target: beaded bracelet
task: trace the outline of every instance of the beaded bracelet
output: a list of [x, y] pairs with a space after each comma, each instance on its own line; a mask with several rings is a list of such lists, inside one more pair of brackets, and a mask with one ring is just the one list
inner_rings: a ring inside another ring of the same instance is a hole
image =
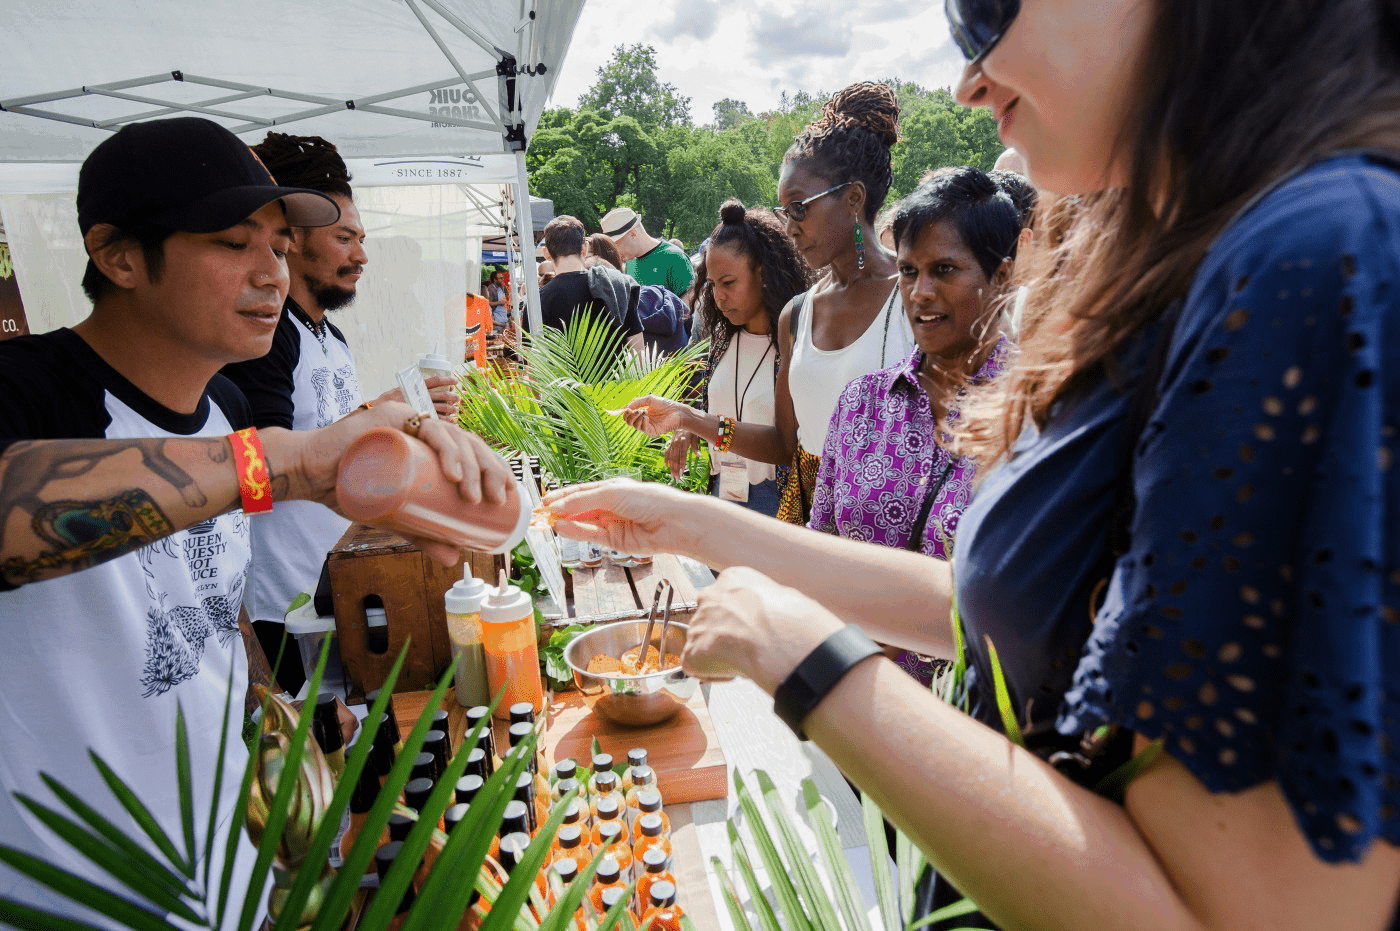
[[734, 439], [736, 426], [736, 422], [731, 418], [724, 416], [719, 416], [719, 429], [716, 447], [720, 452], [727, 452], [730, 448]]
[[239, 489], [245, 514], [265, 513], [272, 509], [273, 502], [269, 475], [264, 451], [256, 428], [248, 428], [228, 435], [232, 445], [239, 479]]

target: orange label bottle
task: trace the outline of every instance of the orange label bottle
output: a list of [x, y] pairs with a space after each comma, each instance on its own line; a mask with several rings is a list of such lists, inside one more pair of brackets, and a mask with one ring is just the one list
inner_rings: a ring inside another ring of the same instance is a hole
[[602, 896], [604, 891], [608, 889], [619, 889], [625, 893], [627, 886], [621, 880], [622, 873], [618, 862], [612, 855], [604, 856], [595, 874], [593, 887], [588, 891], [588, 898], [600, 916], [606, 912], [606, 908], [603, 904]]
[[645, 911], [650, 901], [650, 891], [655, 882], [666, 881], [675, 884], [675, 876], [668, 867], [669, 859], [660, 847], [654, 847], [646, 850], [640, 859], [642, 870], [636, 887], [639, 919]]
[[505, 696], [497, 706], [496, 717], [508, 718], [510, 705], [528, 701], [538, 714], [544, 709], [544, 695], [540, 673], [537, 638], [531, 598], [517, 587], [508, 584], [489, 593], [481, 609], [482, 633], [488, 683], [493, 695], [505, 689]]
[[633, 850], [634, 858], [639, 862], [644, 862], [644, 855], [650, 849], [659, 849], [663, 851], [668, 862], [671, 858], [672, 852], [672, 845], [670, 839], [662, 833], [662, 824], [660, 815], [654, 813], [645, 815], [637, 821], [642, 831], [642, 836], [635, 844]]
[[600, 852], [606, 849], [608, 855], [616, 859], [624, 877], [630, 876], [634, 858], [631, 848], [626, 842], [625, 825], [618, 821], [606, 821], [594, 827], [595, 842], [594, 849]]
[[684, 914], [676, 904], [676, 888], [673, 882], [658, 880], [651, 885], [649, 893], [649, 906], [643, 914], [642, 923], [653, 931], [680, 931], [680, 920]]
[[632, 821], [632, 842], [635, 844], [640, 841], [642, 833], [641, 826], [642, 819], [650, 814], [657, 814], [661, 821], [663, 835], [669, 837], [670, 831], [670, 824], [669, 817], [662, 808], [660, 794], [654, 789], [642, 789], [637, 794], [638, 810], [636, 818]]

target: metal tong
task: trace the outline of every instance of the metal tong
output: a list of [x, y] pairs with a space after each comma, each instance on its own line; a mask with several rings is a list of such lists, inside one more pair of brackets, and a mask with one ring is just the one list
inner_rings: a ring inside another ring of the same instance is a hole
[[642, 668], [646, 663], [647, 649], [650, 643], [663, 590], [666, 594], [660, 643], [658, 650], [659, 655], [658, 668], [664, 667], [666, 637], [674, 594], [674, 587], [668, 579], [662, 579], [657, 584], [648, 617], [644, 635], [639, 648], [638, 659], [638, 669]]

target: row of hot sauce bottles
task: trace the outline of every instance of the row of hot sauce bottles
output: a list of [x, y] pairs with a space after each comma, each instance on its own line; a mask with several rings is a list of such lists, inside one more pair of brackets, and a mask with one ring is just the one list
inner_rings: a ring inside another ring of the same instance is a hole
[[[569, 758], [558, 762], [550, 779], [541, 774], [537, 752], [520, 776], [483, 868], [497, 884], [504, 885], [537, 832], [564, 798], [577, 788], [554, 839], [545, 870], [536, 879], [536, 886], [550, 908], [602, 848], [607, 848], [585, 897], [598, 919], [627, 895], [632, 878], [636, 878], [636, 894], [619, 929], [648, 928], [652, 931], [678, 931], [683, 912], [676, 902], [676, 880], [671, 868], [670, 824], [645, 748], [629, 749], [627, 770], [619, 777], [610, 754], [595, 755], [587, 772]], [[447, 711], [437, 711], [402, 795], [402, 805], [391, 815], [374, 862], [381, 879], [393, 864], [451, 756]], [[349, 821], [339, 849], [350, 851], [402, 744], [390, 701], [374, 732], [370, 756], [350, 800]], [[500, 762], [489, 719], [468, 754], [465, 773], [455, 786], [455, 804], [446, 810], [439, 827], [448, 834], [465, 816], [470, 803]], [[345, 757], [332, 696], [322, 694], [317, 703], [312, 732], [333, 767]], [[509, 708], [511, 750], [535, 730], [535, 708], [530, 702], [518, 702]], [[491, 714], [488, 707], [468, 708], [466, 735]], [[476, 899], [462, 927], [474, 927], [490, 906]], [[411, 885], [398, 909], [401, 916], [415, 900]], [[576, 924], [581, 931], [586, 928], [586, 907], [578, 909]], [[420, 886], [432, 865], [420, 864], [415, 882]]]

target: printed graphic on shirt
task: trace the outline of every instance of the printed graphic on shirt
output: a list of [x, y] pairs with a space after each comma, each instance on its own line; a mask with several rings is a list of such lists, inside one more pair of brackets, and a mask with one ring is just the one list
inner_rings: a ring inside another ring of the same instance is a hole
[[[208, 638], [214, 636], [222, 647], [238, 636], [237, 620], [246, 578], [245, 564], [238, 560], [238, 571], [228, 571], [229, 543], [224, 534], [229, 533], [240, 541], [237, 552], [246, 552], [248, 528], [245, 516], [238, 511], [224, 517], [211, 519], [137, 551], [150, 603], [146, 610], [147, 621], [146, 660], [140, 675], [143, 698], [163, 694], [197, 674]], [[170, 591], [189, 591], [188, 587], [178, 580], [181, 573], [189, 576], [198, 604], [171, 604]]]
[[312, 372], [311, 381], [316, 394], [317, 403], [316, 428], [324, 427], [349, 414], [358, 404], [359, 392], [355, 371], [352, 365], [345, 365], [333, 370], [328, 367], [317, 368]]

